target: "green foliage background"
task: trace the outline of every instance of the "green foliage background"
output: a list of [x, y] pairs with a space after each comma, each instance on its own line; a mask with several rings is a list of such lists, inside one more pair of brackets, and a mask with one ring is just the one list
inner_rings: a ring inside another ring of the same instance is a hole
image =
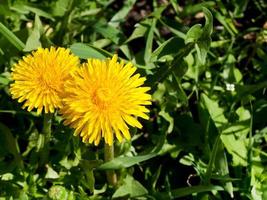
[[[266, 166], [267, 132], [267, 102], [266, 98], [267, 76], [267, 3], [262, 0], [205, 1], [191, 0], [187, 1], [163, 0], [158, 1], [130, 0], [92, 0], [0, 0], [0, 155], [0, 199], [111, 199], [192, 199], [201, 200], [214, 199], [267, 200], [267, 170]], [[147, 76], [146, 84], [152, 88], [153, 100], [149, 121], [142, 121], [145, 127], [141, 130], [132, 129], [133, 141], [115, 145], [115, 160], [107, 163], [103, 162], [103, 142], [99, 147], [83, 144], [78, 137], [74, 137], [71, 129], [63, 126], [60, 116], [55, 114], [52, 124], [52, 135], [50, 141], [49, 158], [45, 165], [40, 164], [40, 152], [44, 145], [44, 136], [41, 131], [43, 126], [43, 116], [37, 116], [35, 112], [29, 113], [21, 109], [21, 104], [11, 99], [8, 88], [10, 83], [10, 69], [20, 58], [40, 46], [47, 47], [54, 45], [68, 47], [83, 60], [90, 57], [104, 58], [116, 53], [123, 59], [134, 62], [141, 74]], [[119, 177], [118, 186], [114, 187], [107, 185], [105, 170], [115, 169]]]

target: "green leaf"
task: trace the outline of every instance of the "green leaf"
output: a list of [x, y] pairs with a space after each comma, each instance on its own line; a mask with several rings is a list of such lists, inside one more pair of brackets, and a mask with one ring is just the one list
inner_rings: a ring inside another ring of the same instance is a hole
[[28, 14], [30, 12], [34, 13], [36, 15], [47, 18], [53, 21], [54, 21], [54, 19], [51, 14], [48, 13], [38, 8], [25, 4], [25, 2], [19, 1], [15, 1], [15, 3], [10, 8], [10, 9], [24, 14]]
[[226, 45], [232, 41], [225, 39], [227, 40], [221, 40], [223, 39], [216, 41], [212, 41], [211, 44], [211, 48], [217, 48], [221, 47], [221, 48], [225, 46]]
[[179, 8], [177, 3], [176, 0], [170, 0], [170, 2], [176, 13], [177, 15], [179, 12]]
[[126, 43], [127, 43], [135, 39], [142, 37], [144, 37], [149, 27], [149, 20], [146, 20], [140, 23], [135, 25], [136, 28], [135, 28], [133, 32], [130, 36], [125, 42]]
[[118, 169], [127, 168], [140, 163], [141, 162], [148, 160], [158, 155], [154, 153], [149, 154], [143, 155], [131, 157], [127, 156], [121, 156], [114, 159], [99, 166], [97, 169], [101, 170], [105, 170]]
[[201, 64], [204, 65], [206, 60], [207, 54], [209, 50], [211, 42], [211, 38], [209, 37], [204, 38], [204, 37], [199, 41], [197, 42], [195, 46], [197, 51], [198, 58]]
[[0, 75], [0, 85], [6, 86], [11, 82], [10, 77], [10, 73], [9, 72], [5, 72], [1, 74]]
[[19, 199], [22, 200], [29, 200], [29, 198], [27, 194], [23, 191], [20, 193]]
[[[177, 91], [177, 96], [178, 98], [183, 104], [188, 105], [188, 98], [182, 86], [181, 81], [181, 77], [183, 76], [178, 76], [182, 74], [183, 73], [177, 74], [179, 73], [175, 73], [176, 70], [175, 69], [173, 74], [175, 84], [174, 84]], [[180, 71], [182, 71], [181, 69]]]
[[70, 3], [71, 0], [58, 0], [58, 2], [57, 0], [52, 8], [53, 9], [52, 11], [54, 16], [60, 16], [60, 17], [64, 16], [64, 15], [68, 9], [68, 7]]
[[93, 193], [95, 193], [95, 187], [94, 189], [95, 183], [94, 171], [93, 170], [101, 164], [104, 162], [101, 160], [80, 160], [80, 165], [82, 168], [85, 175], [85, 180], [82, 180], [84, 185]]
[[128, 196], [132, 198], [142, 196], [147, 194], [148, 192], [144, 186], [143, 186], [131, 176], [129, 175], [128, 174], [124, 180], [124, 184], [117, 189], [113, 195], [112, 198], [117, 198], [121, 197]]
[[203, 10], [203, 7], [212, 8], [216, 5], [216, 2], [214, 1], [205, 1], [205, 2], [190, 4], [192, 5], [185, 6], [185, 7], [182, 12], [181, 15], [185, 16], [197, 14], [195, 13], [200, 12]]
[[167, 5], [163, 5], [165, 4], [161, 5], [155, 8], [154, 11], [149, 15], [155, 17], [156, 19], [160, 19], [162, 16], [163, 11], [167, 8]]
[[203, 31], [200, 24], [195, 24], [197, 25], [192, 26], [188, 31], [186, 35], [185, 42], [188, 43], [193, 42], [197, 42], [198, 40], [202, 35]]
[[26, 42], [26, 45], [24, 49], [23, 50], [27, 52], [34, 50], [35, 50], [39, 47], [42, 47], [42, 45], [40, 41], [40, 38], [43, 31], [42, 24], [38, 15], [35, 15], [35, 19], [33, 31], [32, 32], [28, 38]]
[[173, 72], [176, 67], [180, 67], [179, 63], [183, 62], [184, 57], [186, 57], [191, 51], [193, 47], [193, 45], [194, 44], [190, 43], [188, 44], [182, 48], [181, 49], [177, 49], [178, 53], [177, 54], [174, 58], [172, 62], [169, 66], [163, 65], [158, 69], [157, 70], [153, 77], [148, 81], [151, 82], [153, 84], [152, 89], [153, 92], [156, 88], [157, 84], [161, 82], [166, 78]]
[[194, 193], [211, 192], [212, 191], [221, 191], [225, 190], [220, 186], [208, 185], [199, 185], [201, 186], [196, 186], [181, 188], [172, 190], [168, 193], [156, 193], [155, 197], [161, 197], [163, 199], [168, 198], [170, 195], [173, 198], [179, 198], [184, 197], [190, 195], [192, 195]]
[[[215, 173], [218, 174], [223, 175], [221, 176], [229, 175], [229, 171], [228, 164], [224, 150], [224, 146], [226, 147], [229, 152], [233, 155], [234, 159], [236, 158], [234, 154], [233, 153], [233, 149], [238, 149], [232, 144], [228, 144], [229, 139], [235, 136], [231, 135], [223, 135], [223, 131], [225, 126], [228, 122], [228, 121], [223, 114], [224, 110], [218, 106], [217, 102], [212, 100], [208, 97], [202, 93], [201, 98], [213, 121], [218, 130], [219, 134], [216, 139], [214, 144], [205, 176], [207, 183], [209, 183], [211, 176], [213, 167], [215, 167]], [[232, 198], [233, 196], [233, 186], [231, 182], [227, 182], [223, 184]], [[235, 140], [231, 140], [232, 142]]]
[[250, 112], [243, 107], [239, 107], [236, 111], [236, 113], [239, 118], [239, 120], [238, 121], [233, 123], [226, 126], [225, 127], [223, 131], [223, 134], [227, 135], [228, 134], [235, 134], [235, 136], [245, 138], [249, 132], [250, 130], [250, 121], [251, 117]]
[[205, 103], [204, 104], [208, 111], [212, 119], [219, 131], [221, 131], [223, 130], [223, 126], [228, 123], [228, 120], [225, 118], [224, 113], [224, 109], [220, 107], [219, 108], [218, 102], [209, 98], [206, 94], [202, 94], [201, 96], [201, 100]]
[[132, 58], [131, 52], [128, 46], [126, 45], [122, 45], [121, 44], [120, 49], [124, 54], [128, 60], [131, 60]]
[[152, 55], [152, 48], [155, 28], [156, 26], [156, 19], [152, 19], [151, 24], [148, 30], [148, 34], [146, 39], [146, 43], [144, 55], [144, 59], [147, 65], [148, 62], [149, 63], [150, 60]]
[[159, 46], [151, 55], [151, 61], [161, 61], [165, 62], [167, 60], [172, 60], [174, 55], [178, 54], [178, 50], [183, 47], [184, 47], [184, 41], [180, 38], [176, 37], [172, 37], [163, 43], [159, 45]]
[[215, 18], [221, 23], [231, 36], [235, 36], [238, 32], [238, 31], [235, 26], [232, 19], [227, 16], [224, 16], [219, 13], [220, 12], [215, 12], [214, 15]]
[[47, 172], [45, 176], [46, 179], [56, 179], [60, 177], [58, 173], [51, 167], [48, 165], [46, 165], [47, 169]]
[[236, 17], [240, 17], [240, 18], [244, 16], [245, 11], [249, 2], [249, 0], [234, 0], [235, 9], [234, 12], [234, 16]]
[[116, 44], [118, 44], [125, 40], [125, 36], [123, 35], [121, 31], [114, 27], [110, 25], [104, 23], [98, 22], [100, 23], [96, 23], [94, 27], [95, 31], [102, 35], [104, 38], [108, 38], [109, 39]]
[[168, 133], [171, 133], [173, 130], [174, 125], [174, 121], [173, 117], [171, 117], [169, 113], [162, 109], [159, 113], [159, 115], [163, 117], [165, 120], [169, 122], [169, 126], [167, 130]]
[[253, 161], [251, 164], [251, 171], [250, 186], [252, 187], [251, 192], [252, 198], [258, 200], [264, 200], [266, 199], [262, 198], [263, 194], [264, 196], [266, 195], [266, 191], [262, 190], [267, 187], [266, 182], [267, 178], [266, 167], [262, 162], [262, 159], [260, 155], [254, 155], [253, 157]]
[[109, 25], [116, 27], [120, 24], [119, 23], [123, 22], [125, 19], [125, 18], [129, 12], [132, 8], [136, 1], [137, 0], [127, 0], [129, 1], [124, 1], [124, 5], [123, 5], [122, 9], [119, 10], [111, 19], [109, 23]]
[[71, 50], [74, 54], [83, 59], [93, 58], [104, 59], [107, 57], [111, 57], [113, 55], [99, 48], [94, 47], [91, 45], [80, 43], [74, 43], [76, 44], [72, 44], [70, 47]]
[[19, 50], [23, 50], [25, 48], [25, 44], [14, 34], [5, 26], [0, 22], [0, 33], [11, 43]]
[[89, 169], [85, 170], [84, 171], [86, 179], [84, 182], [84, 185], [86, 185], [86, 187], [91, 191], [89, 192], [94, 193], [95, 179], [93, 170], [87, 170]]
[[204, 7], [202, 8], [205, 15], [205, 25], [203, 30], [203, 34], [207, 35], [205, 36], [210, 36], [212, 34], [213, 30], [213, 17], [211, 13], [207, 8]]
[[[224, 176], [228, 176], [229, 174], [229, 170], [228, 163], [225, 152], [224, 147], [220, 139], [219, 141], [215, 158], [215, 168], [216, 172], [214, 173]], [[230, 194], [231, 198], [235, 197], [234, 196], [233, 191], [233, 185], [231, 181], [223, 183], [226, 191]]]
[[203, 7], [203, 11], [205, 15], [205, 24], [203, 28], [202, 29], [200, 24], [197, 24], [190, 28], [186, 35], [185, 42], [188, 43], [192, 42], [195, 43], [195, 47], [197, 52], [198, 58], [201, 64], [204, 65], [206, 60], [207, 54], [209, 50], [211, 43], [211, 36], [213, 29], [213, 18], [211, 13], [207, 8]]
[[[167, 27], [173, 34], [182, 39], [185, 39], [186, 38], [186, 34], [183, 32], [186, 32], [188, 29], [189, 28], [185, 26], [176, 22], [177, 21], [173, 21], [167, 18], [166, 19], [162, 20], [164, 19], [159, 19], [159, 21], [162, 25]], [[175, 22], [174, 24], [172, 23]]]
[[225, 147], [227, 150], [233, 157], [232, 156], [233, 162], [232, 166], [239, 166], [239, 165], [243, 166], [247, 166], [247, 143], [245, 139], [236, 139], [236, 137], [232, 134], [230, 135], [222, 135], [221, 138]]
[[36, 15], [50, 19], [53, 21], [54, 21], [54, 19], [50, 13], [49, 15], [49, 13], [42, 10], [41, 9], [26, 5], [24, 5], [25, 9], [29, 10], [31, 12], [35, 13]]
[[246, 99], [248, 96], [248, 95], [252, 94], [257, 91], [259, 90], [267, 87], [267, 81], [262, 81], [264, 82], [258, 82], [257, 84], [245, 85], [236, 85], [237, 97], [238, 97], [237, 100], [238, 101], [242, 99]]
[[113, 42], [109, 39], [100, 39], [98, 40], [97, 40], [92, 43], [92, 47], [93, 46], [96, 48], [100, 48], [101, 49], [111, 44]]
[[219, 107], [218, 102], [214, 101], [204, 94], [201, 94], [201, 99], [206, 107], [219, 133], [221, 134], [220, 137], [224, 145], [227, 150], [233, 157], [234, 166], [235, 165], [241, 165], [246, 166], [247, 164], [247, 160], [246, 162], [247, 156], [246, 141], [243, 139], [236, 139], [235, 135], [231, 132], [231, 128], [229, 133], [229, 125], [228, 121], [224, 115], [224, 109]]

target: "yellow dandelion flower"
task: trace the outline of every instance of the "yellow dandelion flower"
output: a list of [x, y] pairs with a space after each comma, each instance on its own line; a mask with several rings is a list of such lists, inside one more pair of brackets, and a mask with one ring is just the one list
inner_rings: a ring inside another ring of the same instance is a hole
[[80, 135], [83, 141], [98, 145], [101, 138], [104, 138], [106, 144], [112, 145], [113, 141], [113, 134], [121, 142], [125, 138], [129, 140], [131, 138], [127, 124], [133, 127], [142, 128], [142, 124], [137, 120], [137, 116], [145, 119], [149, 118], [147, 114], [149, 111], [144, 105], [151, 105], [151, 95], [146, 93], [151, 88], [147, 87], [141, 87], [146, 79], [138, 74], [133, 75], [137, 68], [131, 63], [124, 65], [124, 61], [117, 62], [118, 57], [115, 54], [112, 59], [103, 60], [93, 59], [88, 59], [87, 63], [85, 63], [73, 74], [73, 78], [66, 83], [65, 88], [67, 96], [63, 99], [64, 103], [64, 107], [60, 110], [65, 120], [63, 124], [68, 125], [75, 129], [74, 135]]
[[52, 47], [49, 49], [38, 48], [38, 50], [29, 55], [25, 56], [20, 60], [16, 63], [12, 69], [11, 77], [14, 82], [10, 87], [10, 91], [13, 99], [18, 99], [18, 102], [24, 102], [23, 108], [27, 108], [28, 112], [36, 108], [39, 115], [44, 108], [45, 113], [53, 113], [56, 108], [61, 108], [63, 104], [62, 103], [62, 97], [64, 89], [64, 82], [70, 78], [70, 74], [79, 64], [79, 58], [70, 53], [70, 49], [60, 48], [56, 48]]

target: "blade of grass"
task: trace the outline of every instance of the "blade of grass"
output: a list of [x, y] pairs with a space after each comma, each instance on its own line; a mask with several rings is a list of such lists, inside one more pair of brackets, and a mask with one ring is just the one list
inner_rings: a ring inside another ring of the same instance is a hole
[[[224, 149], [223, 143], [220, 141], [217, 148], [217, 152], [215, 157], [215, 161], [214, 166], [215, 164], [215, 169], [216, 169], [221, 173], [219, 174], [226, 176], [224, 175], [229, 175], [229, 169], [227, 160], [226, 155]], [[224, 183], [223, 186], [227, 192], [228, 192], [232, 199], [234, 197], [233, 188], [233, 186], [232, 181], [228, 181]], [[211, 178], [210, 176], [209, 178]]]
[[221, 135], [219, 134], [216, 139], [212, 150], [210, 159], [208, 165], [206, 172], [205, 178], [205, 182], [204, 183], [206, 184], [210, 182], [210, 180], [212, 173], [212, 169], [214, 165], [216, 158], [217, 153], [220, 142], [221, 142], [220, 137]]
[[146, 42], [145, 50], [144, 55], [144, 59], [147, 64], [150, 61], [152, 53], [153, 40], [154, 36], [154, 30], [156, 26], [156, 21], [158, 21], [154, 18], [151, 23], [150, 29], [149, 29]]
[[160, 193], [156, 193], [156, 196], [160, 196], [163, 199], [168, 199], [169, 195], [171, 195], [172, 198], [179, 198], [190, 195], [194, 193], [199, 193], [213, 191], [222, 191], [224, 190], [223, 187], [219, 186], [210, 185], [204, 186], [206, 185], [198, 185], [200, 186], [196, 186], [181, 188], [175, 189], [170, 191], [171, 193], [172, 194], [166, 193], [168, 192]]
[[123, 156], [117, 157], [114, 159], [101, 165], [96, 169], [100, 170], [105, 170], [118, 169], [127, 168], [139, 163], [150, 159], [158, 155], [154, 153], [150, 153], [150, 154], [143, 155], [131, 157], [127, 156]]
[[11, 43], [19, 50], [20, 50], [20, 51], [24, 49], [25, 45], [17, 36], [8, 29], [5, 25], [0, 22], [0, 33]]

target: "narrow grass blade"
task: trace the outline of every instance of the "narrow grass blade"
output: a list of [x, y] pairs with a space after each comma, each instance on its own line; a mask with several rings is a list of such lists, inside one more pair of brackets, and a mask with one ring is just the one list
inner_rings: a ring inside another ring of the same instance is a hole
[[159, 196], [163, 199], [167, 198], [171, 196], [174, 200], [174, 198], [179, 198], [190, 195], [194, 193], [199, 193], [213, 191], [222, 191], [224, 190], [223, 187], [219, 186], [209, 185], [199, 185], [201, 186], [196, 186], [181, 188], [175, 189], [170, 191], [170, 193], [168, 192], [160, 193], [156, 193], [157, 198]]
[[24, 49], [25, 45], [20, 39], [5, 26], [0, 22], [0, 33], [11, 43], [19, 50], [20, 50], [20, 51]]
[[116, 169], [127, 168], [139, 163], [147, 160], [152, 158], [156, 156], [158, 154], [152, 153], [151, 154], [136, 156], [133, 157], [125, 156], [118, 157], [110, 161], [103, 164], [99, 167], [96, 169], [103, 170], [107, 170]]

